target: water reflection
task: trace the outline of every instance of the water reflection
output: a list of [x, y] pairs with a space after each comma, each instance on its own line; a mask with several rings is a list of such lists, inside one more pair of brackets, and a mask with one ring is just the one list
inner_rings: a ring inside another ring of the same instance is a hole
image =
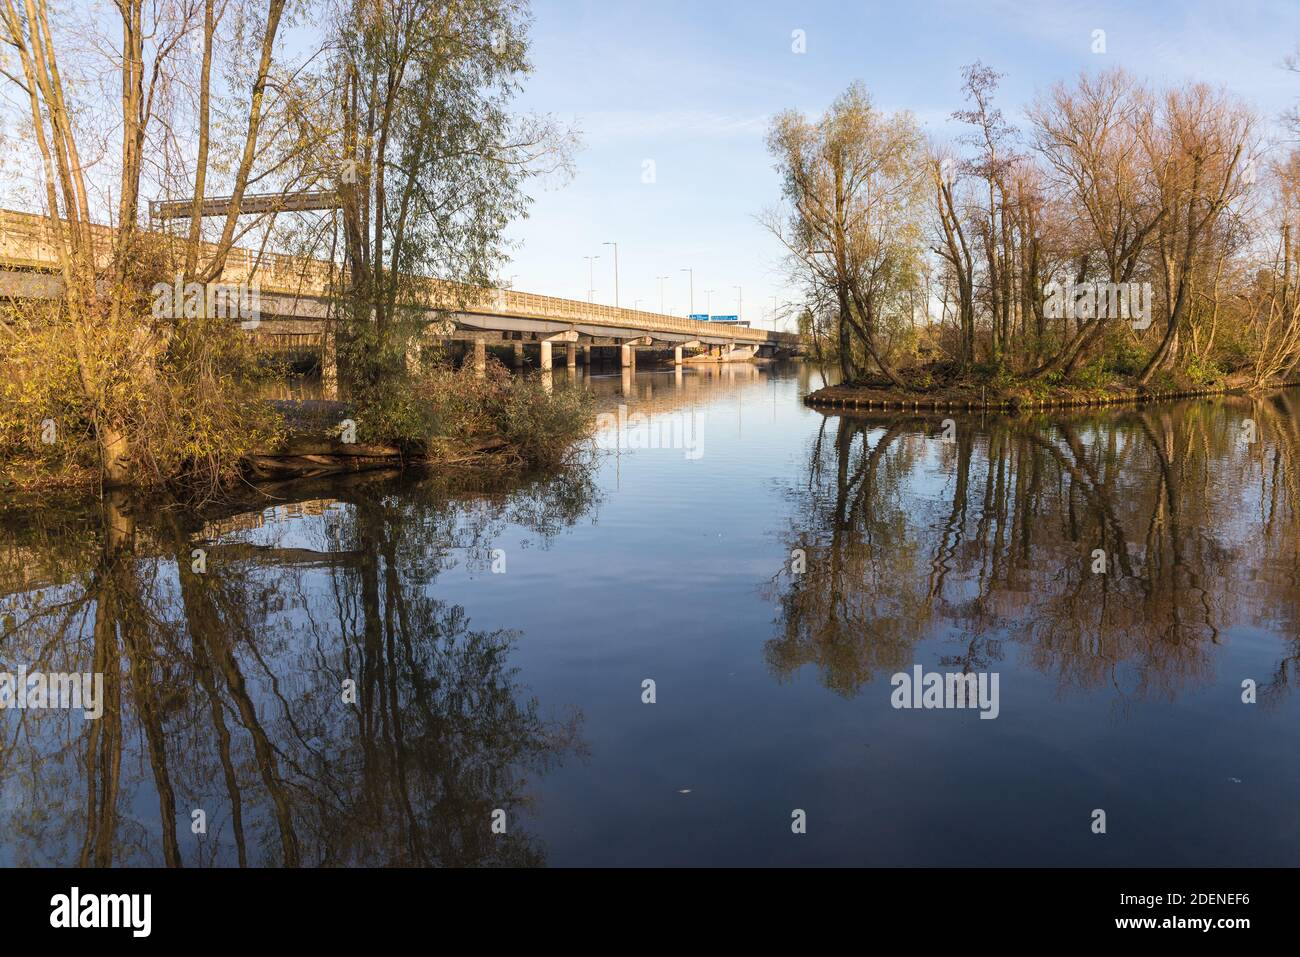
[[[123, 500], [0, 514], [0, 670], [105, 671], [106, 715], [5, 709], [0, 715], [0, 862], [12, 864], [460, 864], [661, 865], [1295, 864], [1296, 731], [1300, 559], [1300, 393], [1039, 417], [954, 416], [948, 443], [942, 415], [826, 417], [801, 405], [798, 393], [821, 385], [817, 370], [734, 366], [600, 375], [555, 370], [553, 387], [591, 389], [597, 414], [619, 411], [702, 428], [701, 456], [631, 442], [598, 454], [590, 470], [486, 484], [364, 476], [273, 488], [278, 499], [194, 512]], [[1001, 673], [999, 718], [892, 709], [889, 676], [915, 666]], [[1098, 839], [1087, 815], [1106, 807], [1122, 840]], [[791, 839], [790, 811], [808, 809], [809, 833]], [[1260, 706], [1242, 706], [1242, 679], [1259, 681]], [[644, 678], [657, 680], [659, 705], [642, 704]], [[507, 834], [491, 835], [491, 812], [506, 811]], [[505, 548], [509, 573], [492, 574], [497, 548]], [[205, 810], [207, 834], [192, 833], [194, 810]], [[803, 573], [790, 572], [793, 549], [805, 550]], [[1107, 574], [1093, 574], [1096, 549], [1107, 555]], [[346, 680], [356, 681], [356, 704], [342, 701]]]
[[[506, 524], [528, 528], [541, 544], [592, 509], [595, 493], [588, 470], [578, 468], [511, 488], [456, 488], [448, 478], [412, 484], [373, 476], [319, 486], [301, 485], [266, 512], [240, 505], [206, 516], [109, 497], [98, 512], [53, 510], [9, 516], [0, 539], [0, 645], [6, 670], [103, 673], [104, 717], [87, 722], [79, 711], [4, 711], [0, 787], [4, 864], [157, 865], [535, 865], [547, 852], [526, 828], [532, 780], [583, 751], [581, 713], [542, 705], [522, 685], [510, 659], [521, 632], [474, 630], [463, 608], [433, 594], [438, 574], [455, 563], [489, 564], [495, 537]], [[489, 824], [495, 809], [506, 811], [506, 834], [493, 834]], [[207, 833], [194, 834], [200, 810]]]
[[1300, 649], [1295, 626], [1300, 599], [1297, 396], [1281, 393], [1256, 401], [1241, 398], [1084, 415], [953, 417], [946, 438], [942, 415], [827, 418], [811, 445], [804, 477], [787, 489], [795, 524], [783, 538], [788, 550], [806, 553], [806, 572], [781, 574], [770, 591], [780, 608], [778, 634], [764, 649], [770, 668], [781, 679], [811, 666], [826, 686], [850, 697], [875, 678], [912, 667], [920, 641], [941, 639], [947, 669], [968, 672], [997, 668], [1012, 658], [1054, 678], [1060, 691], [1105, 689], [1121, 709], [1134, 698], [1172, 698], [1214, 678], [1215, 648], [1232, 625], [1261, 626], [1288, 637], [1288, 648], [1259, 692], [1263, 704], [1290, 688]]

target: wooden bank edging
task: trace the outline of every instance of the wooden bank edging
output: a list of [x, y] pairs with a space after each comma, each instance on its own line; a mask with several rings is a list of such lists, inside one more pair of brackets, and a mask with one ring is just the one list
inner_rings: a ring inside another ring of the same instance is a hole
[[[844, 387], [830, 386], [804, 396], [804, 404], [816, 408], [844, 408], [887, 411], [1017, 412], [1075, 408], [1097, 408], [1121, 405], [1137, 405], [1191, 398], [1201, 398], [1233, 394], [1245, 394], [1247, 390], [1240, 386], [1227, 385], [1214, 388], [1157, 392], [1129, 392], [1118, 395], [1045, 399], [1015, 397], [982, 401], [973, 399], [960, 400], [933, 398], [908, 399], [893, 397], [863, 397], [845, 389], [844, 394], [824, 394]], [[1275, 383], [1268, 388], [1280, 388], [1300, 385], [1300, 380]]]

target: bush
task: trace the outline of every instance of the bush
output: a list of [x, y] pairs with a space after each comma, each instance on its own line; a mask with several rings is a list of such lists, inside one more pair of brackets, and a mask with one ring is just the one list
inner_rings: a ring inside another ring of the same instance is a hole
[[1091, 361], [1077, 369], [1074, 374], [1073, 380], [1076, 385], [1086, 389], [1103, 389], [1112, 381], [1112, 374], [1107, 368], [1107, 364], [1105, 355], [1099, 355]]
[[1129, 377], [1138, 375], [1142, 370], [1149, 359], [1149, 353], [1137, 343], [1126, 337], [1112, 343], [1107, 353], [1106, 364], [1109, 369], [1119, 375]]
[[516, 379], [505, 393], [501, 402], [492, 409], [499, 432], [527, 465], [545, 467], [559, 464], [567, 453], [572, 442], [586, 433], [591, 421], [591, 395], [583, 388], [559, 388], [548, 392], [539, 378]]
[[1224, 372], [1213, 360], [1200, 358], [1193, 355], [1186, 366], [1186, 374], [1189, 381], [1193, 386], [1201, 388], [1219, 383], [1224, 377]]
[[390, 377], [385, 387], [354, 397], [361, 440], [396, 444], [408, 450], [428, 453], [431, 457], [454, 456], [487, 439], [503, 439], [517, 462], [527, 467], [558, 465], [575, 441], [587, 433], [591, 424], [591, 398], [585, 390], [561, 382], [549, 388], [540, 376], [514, 377], [492, 358], [488, 360], [486, 374], [479, 377], [469, 365], [456, 369], [446, 362], [433, 362], [416, 371]]
[[0, 452], [9, 473], [23, 484], [76, 484], [95, 480], [101, 464], [95, 425], [107, 423], [125, 437], [128, 449], [128, 479], [135, 485], [179, 484], [202, 496], [237, 477], [245, 453], [275, 438], [281, 421], [257, 396], [261, 373], [254, 344], [226, 320], [182, 319], [162, 326], [136, 303], [125, 302], [120, 319], [82, 324], [95, 330], [94, 355], [98, 377], [96, 391], [88, 395], [73, 342], [73, 327], [61, 308], [21, 306], [8, 312], [4, 321], [15, 334], [0, 343]]

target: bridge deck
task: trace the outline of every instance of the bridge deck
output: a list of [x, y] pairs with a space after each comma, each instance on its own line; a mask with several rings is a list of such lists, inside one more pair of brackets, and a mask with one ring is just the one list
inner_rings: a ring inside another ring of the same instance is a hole
[[[797, 348], [798, 335], [620, 308], [512, 290], [481, 287], [430, 279], [427, 292], [431, 308], [451, 315], [459, 326], [474, 329], [530, 329], [536, 332], [552, 332], [561, 327], [578, 328], [585, 334], [628, 338], [638, 333], [678, 342], [694, 340]], [[339, 274], [339, 265], [326, 260], [236, 248], [229, 256], [220, 281], [231, 284], [258, 283], [268, 312], [318, 321], [326, 311], [321, 307]], [[50, 277], [39, 275], [57, 270], [59, 261], [49, 234], [50, 221], [44, 216], [0, 209], [0, 295], [50, 296]], [[107, 265], [113, 230], [106, 226], [94, 226], [93, 231], [101, 264]], [[205, 253], [211, 255], [215, 248], [207, 243]]]

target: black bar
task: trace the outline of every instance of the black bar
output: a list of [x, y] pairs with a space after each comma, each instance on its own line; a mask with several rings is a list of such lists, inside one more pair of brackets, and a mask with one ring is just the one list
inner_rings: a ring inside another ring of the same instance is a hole
[[[1224, 948], [1290, 930], [1292, 872], [1283, 870], [1181, 870], [985, 869], [814, 871], [570, 871], [257, 870], [6, 870], [0, 880], [9, 928], [23, 938], [37, 934], [138, 944], [131, 925], [116, 928], [52, 927], [51, 921], [68, 915], [57, 894], [71, 904], [73, 886], [85, 914], [87, 896], [149, 894], [149, 940], [163, 944], [279, 943], [338, 945], [350, 941], [421, 941], [430, 930], [444, 932], [427, 944], [451, 943], [445, 933], [495, 945], [514, 930], [538, 946], [550, 939], [593, 931], [613, 917], [615, 932], [679, 948], [709, 926], [768, 942], [784, 935], [808, 945], [831, 935], [881, 942], [901, 932], [924, 952], [938, 950], [943, 940], [990, 945], [1021, 942], [1130, 941], [1138, 945], [1209, 940]], [[1185, 924], [1209, 920], [1209, 930]], [[143, 926], [143, 897], [136, 923]]]

